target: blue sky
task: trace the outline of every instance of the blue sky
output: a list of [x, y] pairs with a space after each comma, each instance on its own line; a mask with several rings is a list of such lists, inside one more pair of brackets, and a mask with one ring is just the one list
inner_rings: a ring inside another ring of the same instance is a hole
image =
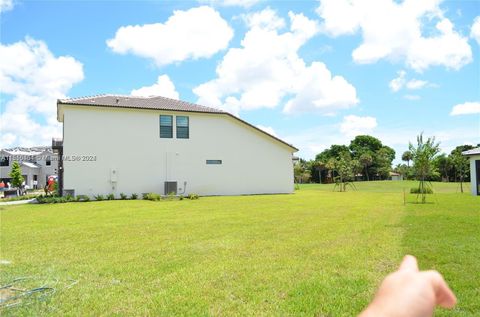
[[343, 0], [300, 1], [229, 0], [171, 1], [44, 1], [0, 0], [1, 20], [0, 73], [2, 147], [49, 144], [51, 137], [61, 135], [61, 126], [55, 121], [56, 99], [106, 93], [148, 95], [157, 94], [225, 109], [293, 144], [300, 149], [299, 156], [309, 159], [332, 144], [347, 144], [357, 133], [374, 135], [396, 150], [397, 159], [422, 130], [428, 136], [436, 136], [446, 153], [458, 144], [480, 144], [480, 1], [394, 0], [351, 1]]

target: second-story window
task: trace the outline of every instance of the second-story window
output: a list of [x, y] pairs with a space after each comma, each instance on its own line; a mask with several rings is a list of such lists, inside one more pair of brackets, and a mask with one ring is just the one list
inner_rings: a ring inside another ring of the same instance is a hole
[[188, 139], [189, 137], [189, 117], [187, 116], [176, 116], [176, 137], [182, 139]]
[[0, 159], [0, 166], [9, 166], [9, 157], [7, 156], [1, 156]]
[[167, 115], [160, 115], [160, 138], [173, 138], [173, 116]]
[[46, 159], [46, 166], [51, 166], [51, 159], [52, 158], [48, 157]]

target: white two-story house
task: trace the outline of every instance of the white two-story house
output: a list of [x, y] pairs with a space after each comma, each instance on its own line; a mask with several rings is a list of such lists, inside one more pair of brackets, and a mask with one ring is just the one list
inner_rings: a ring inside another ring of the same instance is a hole
[[118, 194], [147, 193], [152, 192], [162, 194], [174, 193], [179, 194], [226, 195], [291, 193], [294, 188], [292, 154], [297, 151], [295, 147], [267, 133], [227, 112], [182, 101], [159, 97], [142, 97], [102, 95], [91, 97], [57, 100], [57, 120], [63, 123], [63, 142], [55, 139], [52, 148], [64, 158], [60, 163], [60, 182], [63, 192], [76, 195]]
[[20, 165], [25, 183], [29, 188], [34, 188], [36, 183], [36, 188], [43, 188], [47, 182], [47, 177], [57, 175], [58, 167], [58, 157], [53, 153], [51, 148], [43, 146], [45, 147], [20, 148], [4, 149], [0, 150], [0, 181], [2, 181], [6, 184], [11, 182], [10, 174], [13, 162], [17, 161]]

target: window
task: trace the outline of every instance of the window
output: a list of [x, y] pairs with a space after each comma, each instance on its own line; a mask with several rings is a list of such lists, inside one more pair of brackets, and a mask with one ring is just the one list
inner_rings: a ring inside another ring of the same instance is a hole
[[52, 158], [48, 157], [46, 159], [46, 166], [51, 166], [51, 159]]
[[7, 156], [4, 156], [0, 157], [0, 166], [9, 166], [9, 157]]
[[206, 164], [209, 165], [217, 165], [222, 164], [222, 160], [206, 160]]
[[177, 116], [176, 119], [176, 137], [180, 139], [188, 139], [189, 137], [189, 117], [187, 116]]
[[164, 115], [160, 115], [160, 138], [172, 138], [173, 136], [173, 128], [172, 126], [173, 122], [173, 118], [172, 116]]

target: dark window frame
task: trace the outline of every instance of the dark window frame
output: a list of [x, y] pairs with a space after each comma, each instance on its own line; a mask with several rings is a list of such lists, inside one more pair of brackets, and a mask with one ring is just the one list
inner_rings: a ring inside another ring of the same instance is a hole
[[[187, 116], [176, 116], [176, 138], [179, 139], [189, 139], [189, 117]], [[186, 119], [186, 125], [183, 125], [181, 122], [179, 125], [179, 119], [182, 120], [182, 119]]]
[[[160, 138], [169, 138], [169, 139], [173, 138], [173, 116], [171, 115], [160, 115], [159, 120], [159, 134]], [[166, 118], [170, 118], [170, 125], [167, 125], [163, 124], [162, 126], [162, 117]]]
[[10, 158], [7, 156], [2, 156], [0, 159], [0, 166], [5, 167], [11, 166], [10, 165]]
[[222, 165], [223, 163], [223, 161], [221, 160], [217, 160], [219, 159], [215, 160], [207, 159], [206, 162], [207, 165]]

